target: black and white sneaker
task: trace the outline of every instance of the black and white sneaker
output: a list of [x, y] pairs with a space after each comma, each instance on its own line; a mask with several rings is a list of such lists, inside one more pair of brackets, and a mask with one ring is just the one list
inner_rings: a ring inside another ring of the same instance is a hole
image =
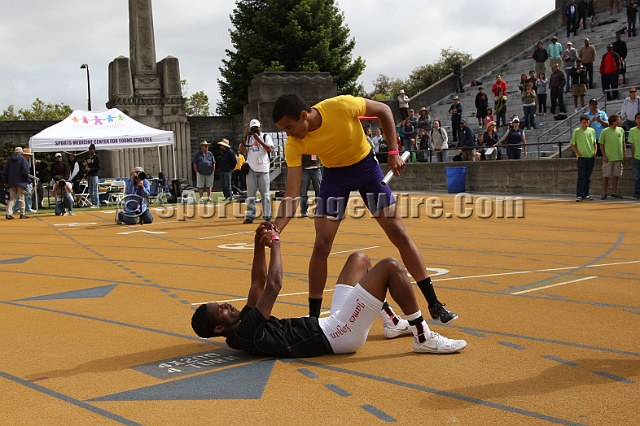
[[443, 323], [447, 323], [454, 320], [459, 317], [454, 313], [449, 311], [444, 307], [445, 305], [441, 303], [438, 303], [429, 309], [430, 314], [433, 319], [439, 320]]
[[583, 198], [578, 196], [575, 201], [578, 202], [584, 201], [583, 200]]
[[619, 199], [623, 199], [623, 196], [622, 196], [617, 193], [612, 193], [611, 196], [613, 198]]
[[593, 201], [593, 198], [589, 195], [586, 196], [582, 199], [585, 201]]

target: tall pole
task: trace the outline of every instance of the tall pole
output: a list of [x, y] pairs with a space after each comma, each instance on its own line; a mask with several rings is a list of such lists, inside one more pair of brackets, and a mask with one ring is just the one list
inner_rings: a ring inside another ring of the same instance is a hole
[[88, 111], [91, 111], [91, 98], [90, 79], [89, 67], [87, 63], [83, 64], [82, 64], [80, 68], [82, 69], [86, 69], [87, 78], [88, 98]]

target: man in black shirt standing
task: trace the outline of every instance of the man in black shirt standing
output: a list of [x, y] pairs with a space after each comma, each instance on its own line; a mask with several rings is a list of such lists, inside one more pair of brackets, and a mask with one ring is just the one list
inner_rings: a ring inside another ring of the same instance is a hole
[[[406, 315], [414, 336], [413, 351], [420, 353], [454, 353], [466, 348], [466, 341], [449, 339], [431, 331], [423, 318], [404, 267], [397, 260], [390, 258], [384, 259], [372, 268], [368, 257], [360, 252], [352, 253], [340, 274], [334, 291], [330, 316], [321, 318], [311, 317], [280, 319], [270, 316], [282, 285], [283, 270], [278, 232], [274, 224], [265, 222], [258, 228], [254, 242], [254, 256], [251, 274], [252, 280], [246, 305], [240, 312], [228, 303], [210, 302], [202, 305], [192, 314], [192, 329], [202, 338], [224, 336], [229, 347], [262, 356], [294, 357], [309, 357], [332, 353], [336, 354], [353, 353], [365, 343], [370, 327], [378, 316], [389, 290], [394, 296], [396, 301]], [[265, 246], [271, 246], [270, 264], [267, 271]]]

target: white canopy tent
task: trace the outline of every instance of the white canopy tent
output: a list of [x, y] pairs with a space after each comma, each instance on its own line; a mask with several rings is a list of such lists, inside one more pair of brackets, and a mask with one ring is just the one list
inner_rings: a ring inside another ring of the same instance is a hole
[[[94, 144], [97, 150], [118, 150], [134, 148], [152, 148], [157, 147], [159, 163], [161, 163], [160, 146], [175, 146], [174, 132], [156, 129], [145, 125], [131, 118], [116, 108], [98, 112], [76, 110], [68, 117], [62, 121], [43, 130], [29, 139], [29, 146], [34, 152], [87, 151], [90, 144]], [[176, 176], [176, 160], [174, 151], [173, 162], [174, 176]], [[33, 174], [35, 175], [35, 162]]]
[[[131, 118], [116, 108], [101, 112], [76, 110], [68, 117], [62, 121], [42, 131], [29, 139], [29, 146], [34, 152], [75, 151], [86, 151], [91, 144], [95, 145], [97, 150], [119, 150], [129, 148], [158, 148], [158, 157], [160, 162], [160, 146], [171, 146], [175, 144], [173, 131], [160, 130], [147, 126]], [[176, 176], [176, 170], [175, 155], [173, 155], [174, 176]]]

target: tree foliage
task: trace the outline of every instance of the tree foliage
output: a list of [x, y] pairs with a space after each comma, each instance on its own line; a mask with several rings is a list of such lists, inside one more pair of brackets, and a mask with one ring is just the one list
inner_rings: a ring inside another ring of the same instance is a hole
[[237, 114], [242, 113], [243, 107], [248, 101], [248, 89], [252, 79], [257, 74], [266, 71], [316, 71], [329, 72], [336, 82], [339, 94], [356, 94], [360, 88], [356, 81], [364, 69], [365, 63], [360, 56], [354, 60], [351, 55], [356, 41], [349, 38], [349, 29], [344, 23], [344, 15], [333, 0], [237, 0], [231, 19], [233, 28], [229, 31], [234, 50], [226, 50], [227, 59], [223, 59], [223, 65], [220, 69], [222, 77], [218, 82], [222, 99], [218, 102], [216, 111], [223, 115]]
[[450, 48], [445, 49], [441, 49], [440, 58], [431, 64], [419, 66], [414, 69], [406, 80], [391, 78], [381, 73], [373, 83], [374, 87], [373, 91], [368, 94], [369, 97], [379, 99], [394, 99], [399, 93], [399, 89], [404, 89], [406, 93], [409, 97], [413, 96], [452, 73], [454, 64], [461, 58], [466, 65], [474, 59], [471, 54]]
[[195, 93], [190, 97], [186, 98], [185, 103], [186, 114], [189, 116], [209, 116], [210, 114], [209, 98], [204, 91], [200, 91]]
[[41, 99], [37, 98], [32, 104], [30, 109], [20, 109], [16, 114], [14, 105], [10, 105], [0, 116], [0, 120], [62, 120], [70, 115], [73, 111], [68, 105], [62, 104], [45, 104]]

